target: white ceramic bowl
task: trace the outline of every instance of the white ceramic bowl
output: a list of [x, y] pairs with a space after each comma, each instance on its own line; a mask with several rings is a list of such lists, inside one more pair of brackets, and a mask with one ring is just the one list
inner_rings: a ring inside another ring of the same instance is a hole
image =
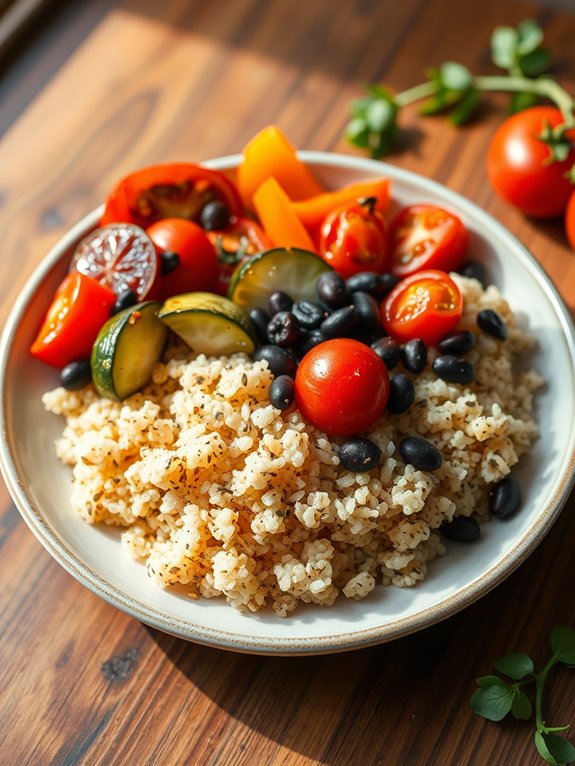
[[[220, 600], [192, 600], [173, 591], [161, 589], [148, 579], [144, 567], [120, 552], [119, 531], [88, 526], [70, 508], [70, 472], [55, 457], [53, 443], [63, 429], [61, 419], [42, 410], [41, 393], [57, 385], [57, 373], [32, 358], [27, 350], [58, 283], [66, 271], [75, 242], [97, 223], [98, 210], [87, 216], [53, 248], [26, 284], [7, 321], [0, 347], [0, 416], [2, 469], [7, 485], [26, 523], [52, 556], [74, 577], [110, 603], [152, 627], [186, 639], [239, 651], [279, 654], [324, 653], [370, 645], [402, 636], [444, 619], [481, 597], [504, 579], [535, 549], [555, 520], [572, 486], [575, 450], [575, 338], [570, 318], [551, 282], [533, 258], [505, 228], [472, 203], [434, 182], [392, 166], [353, 157], [302, 151], [301, 156], [329, 188], [363, 178], [389, 176], [395, 205], [427, 201], [443, 204], [459, 214], [471, 233], [470, 256], [486, 263], [490, 276], [540, 341], [531, 363], [548, 378], [548, 386], [537, 396], [537, 417], [542, 434], [515, 474], [521, 482], [524, 499], [522, 510], [506, 523], [484, 524], [480, 541], [473, 545], [450, 544], [448, 556], [432, 564], [427, 580], [411, 589], [378, 586], [369, 597], [358, 602], [342, 598], [331, 608], [303, 607], [286, 619], [267, 613], [244, 615]], [[240, 159], [235, 155], [206, 164], [219, 169], [234, 167]]]

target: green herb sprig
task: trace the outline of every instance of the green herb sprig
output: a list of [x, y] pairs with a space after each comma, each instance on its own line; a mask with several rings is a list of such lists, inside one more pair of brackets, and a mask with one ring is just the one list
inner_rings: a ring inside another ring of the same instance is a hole
[[506, 74], [489, 76], [474, 75], [462, 64], [450, 61], [444, 63], [438, 68], [431, 68], [426, 71], [427, 81], [396, 94], [386, 87], [369, 83], [364, 86], [367, 95], [351, 104], [351, 119], [346, 128], [346, 138], [353, 145], [368, 152], [375, 159], [391, 152], [397, 143], [400, 133], [398, 122], [401, 108], [418, 101], [423, 101], [420, 112], [424, 115], [447, 113], [452, 123], [457, 126], [463, 125], [473, 117], [484, 93], [500, 91], [511, 93], [510, 111], [515, 112], [533, 105], [543, 98], [554, 103], [563, 115], [563, 122], [555, 127], [546, 129], [540, 137], [550, 146], [553, 158], [559, 161], [567, 156], [573, 144], [566, 132], [575, 127], [575, 98], [547, 73], [551, 60], [549, 52], [543, 45], [543, 30], [534, 20], [524, 20], [516, 27], [500, 26], [494, 30], [491, 40], [491, 55], [493, 63]]
[[476, 679], [478, 687], [470, 699], [471, 708], [477, 714], [491, 721], [500, 721], [510, 713], [518, 720], [528, 720], [532, 717], [533, 709], [531, 700], [522, 688], [530, 684], [535, 684], [535, 730], [534, 737], [535, 745], [539, 753], [546, 762], [555, 766], [567, 766], [575, 762], [575, 747], [570, 740], [558, 733], [569, 730], [569, 725], [559, 726], [547, 726], [543, 717], [543, 692], [549, 673], [555, 665], [560, 664], [575, 669], [575, 630], [565, 627], [556, 627], [551, 630], [550, 639], [552, 655], [543, 669], [536, 673], [533, 661], [529, 655], [522, 653], [509, 654], [492, 662], [495, 669], [516, 683], [508, 684], [497, 675], [488, 675]]

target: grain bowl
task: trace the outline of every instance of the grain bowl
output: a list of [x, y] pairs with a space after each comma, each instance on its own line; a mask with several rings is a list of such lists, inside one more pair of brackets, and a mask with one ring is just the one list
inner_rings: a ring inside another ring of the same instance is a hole
[[[372, 508], [389, 499], [373, 477], [366, 480], [335, 472], [336, 456], [319, 434], [312, 434], [312, 458], [295, 443], [307, 432], [297, 417], [278, 434], [293, 446], [294, 462], [308, 460], [318, 478], [312, 492], [293, 483], [287, 488], [299, 515], [300, 544], [299, 559], [287, 548], [273, 563], [276, 586], [270, 589], [252, 570], [247, 550], [231, 558], [220, 549], [210, 575], [199, 586], [200, 595], [226, 594], [231, 603], [249, 612], [233, 611], [223, 600], [190, 599], [189, 576], [177, 577], [178, 563], [159, 545], [153, 552], [149, 527], [129, 516], [123, 544], [139, 557], [146, 557], [158, 582], [177, 585], [166, 590], [150, 585], [144, 565], [120, 554], [120, 535], [110, 527], [89, 527], [73, 509], [70, 470], [59, 462], [52, 445], [61, 435], [62, 423], [42, 408], [42, 395], [57, 385], [56, 376], [28, 356], [27, 349], [54, 288], [65, 271], [75, 242], [95, 225], [97, 212], [86, 218], [55, 247], [26, 285], [7, 323], [2, 342], [2, 464], [7, 483], [26, 522], [53, 556], [83, 583], [115, 605], [151, 625], [184, 638], [243, 651], [278, 653], [329, 652], [377, 643], [417, 630], [459, 610], [492, 588], [522, 562], [549, 530], [571, 487], [574, 445], [573, 427], [574, 345], [571, 322], [552, 285], [534, 260], [509, 233], [477, 207], [435, 183], [390, 166], [354, 158], [314, 153], [301, 154], [330, 188], [361, 178], [386, 175], [391, 179], [395, 204], [410, 204], [423, 199], [447, 205], [463, 219], [471, 234], [470, 254], [486, 264], [491, 278], [513, 310], [512, 338], [520, 354], [530, 345], [529, 333], [538, 343], [529, 351], [526, 364], [537, 372], [520, 371], [518, 378], [500, 377], [500, 359], [484, 376], [506, 393], [499, 403], [456, 400], [448, 417], [465, 421], [465, 408], [479, 407], [467, 421], [478, 440], [507, 440], [473, 468], [477, 477], [506, 470], [527, 447], [536, 431], [531, 414], [531, 396], [541, 383], [538, 373], [560, 369], [563, 374], [550, 376], [536, 397], [535, 416], [540, 434], [517, 470], [524, 498], [522, 511], [504, 523], [484, 523], [480, 541], [473, 547], [442, 541], [433, 532], [433, 513], [447, 519], [457, 498], [460, 507], [474, 505], [473, 480], [459, 484], [456, 461], [451, 461], [439, 481], [440, 489], [426, 484], [425, 477], [398, 472], [392, 433], [378, 433], [389, 473], [389, 486], [406, 510], [431, 493], [433, 501], [422, 529], [394, 523], [391, 532], [398, 545], [385, 553], [384, 580], [415, 588], [388, 588], [378, 583], [370, 564], [374, 554], [373, 521], [369, 518], [354, 518], [355, 507]], [[225, 374], [215, 360], [197, 359], [192, 367], [158, 371], [157, 387], [172, 378], [211, 376], [216, 389], [224, 375], [250, 375], [254, 390], [265, 385], [266, 370], [237, 356]], [[313, 535], [317, 515], [349, 519], [337, 549], [323, 536]], [[262, 541], [283, 519], [263, 509], [274, 507], [273, 488], [262, 487], [258, 500], [262, 506], [259, 534]], [[422, 378], [418, 397], [434, 405], [446, 399], [445, 383]], [[275, 420], [262, 398], [255, 419], [260, 441]], [[361, 556], [350, 557], [345, 534], [365, 536]], [[470, 305], [486, 299], [473, 281], [461, 280]], [[432, 412], [427, 425], [448, 435], [446, 412]], [[73, 413], [73, 402], [59, 401], [56, 392], [46, 402], [52, 411]], [[74, 438], [60, 441], [60, 457], [74, 464]], [[221, 538], [234, 531], [221, 514], [216, 526]], [[257, 434], [237, 435], [236, 456]], [[504, 312], [508, 311], [496, 290], [486, 300]], [[233, 167], [239, 159], [231, 156], [212, 164], [219, 168]], [[159, 411], [155, 412], [136, 407], [141, 417], [156, 417]], [[141, 471], [153, 471], [157, 453]], [[295, 601], [310, 602], [293, 612]], [[240, 572], [247, 585], [236, 588]], [[427, 565], [447, 548], [448, 555]], [[267, 602], [271, 608], [251, 613]], [[154, 449], [166, 449], [160, 438]], [[140, 481], [133, 468], [132, 484]], [[339, 590], [345, 595], [333, 603]]]

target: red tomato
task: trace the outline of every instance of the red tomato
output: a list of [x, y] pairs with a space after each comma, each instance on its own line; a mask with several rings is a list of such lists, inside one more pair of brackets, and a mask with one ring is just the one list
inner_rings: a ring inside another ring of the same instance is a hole
[[[550, 147], [539, 138], [545, 126], [553, 127], [565, 121], [560, 111], [552, 106], [540, 106], [524, 110], [506, 119], [495, 133], [490, 143], [487, 159], [487, 170], [489, 179], [495, 191], [504, 199], [529, 216], [540, 218], [554, 217], [563, 214], [573, 187], [565, 175], [575, 161], [575, 150], [571, 151], [567, 159], [561, 162], [551, 162]], [[569, 131], [570, 140], [575, 140], [575, 131]]]
[[173, 271], [160, 277], [158, 288], [159, 299], [163, 299], [179, 293], [198, 291], [213, 292], [216, 286], [218, 275], [218, 262], [215, 250], [203, 229], [193, 222], [179, 218], [169, 218], [157, 222], [148, 228], [147, 232], [159, 252], [176, 252], [179, 257], [179, 264]]
[[462, 315], [463, 303], [460, 291], [454, 281], [444, 272], [437, 270], [427, 270], [411, 275], [400, 282], [387, 297], [382, 305], [381, 314], [382, 324], [390, 336], [401, 343], [420, 337], [427, 345], [434, 345], [443, 337], [455, 329]]
[[231, 215], [240, 215], [243, 209], [239, 194], [235, 186], [223, 173], [190, 163], [156, 165], [136, 171], [122, 179], [112, 190], [107, 199], [101, 225], [113, 222], [127, 222], [136, 224], [146, 228], [156, 221], [168, 218], [182, 218], [198, 221], [203, 208], [208, 202], [219, 200], [223, 202]]
[[565, 217], [565, 223], [567, 236], [571, 246], [575, 251], [575, 191], [573, 191], [569, 200]]
[[113, 290], [119, 296], [128, 289], [135, 292], [138, 302], [154, 293], [159, 271], [159, 257], [150, 237], [138, 226], [127, 224], [111, 224], [93, 231], [80, 242], [75, 251], [70, 266], [70, 271], [78, 271], [94, 279]]
[[320, 343], [305, 355], [299, 365], [295, 380], [295, 394], [297, 406], [304, 418], [327, 434], [344, 436], [361, 432], [374, 424], [385, 410], [389, 393], [389, 376], [385, 364], [371, 348], [357, 341], [343, 338], [337, 338]]
[[36, 338], [33, 343], [30, 350], [33, 355], [50, 365], [61, 368], [73, 361], [90, 357], [92, 346], [100, 329], [109, 318], [112, 307], [117, 299], [115, 293], [107, 287], [79, 272], [72, 272], [66, 276], [56, 291], [54, 298]]
[[422, 204], [408, 207], [400, 212], [390, 226], [390, 246], [393, 274], [399, 277], [404, 277], [421, 270], [430, 268], [448, 271], [457, 269], [463, 261], [468, 240], [467, 231], [460, 219], [452, 213], [437, 206]]
[[371, 197], [334, 210], [327, 216], [321, 227], [319, 248], [322, 258], [330, 265], [345, 279], [362, 271], [382, 272], [386, 269], [388, 258], [387, 232], [383, 215], [376, 206], [377, 198]]
[[206, 231], [207, 236], [215, 247], [219, 263], [219, 272], [216, 293], [226, 296], [230, 278], [238, 264], [257, 253], [274, 247], [272, 240], [254, 220], [245, 216], [240, 216], [233, 219], [229, 226], [221, 230]]

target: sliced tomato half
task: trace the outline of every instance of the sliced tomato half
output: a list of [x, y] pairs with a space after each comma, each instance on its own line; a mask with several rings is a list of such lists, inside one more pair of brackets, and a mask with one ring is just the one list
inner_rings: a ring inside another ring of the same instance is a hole
[[115, 295], [120, 295], [128, 289], [133, 290], [139, 302], [150, 295], [159, 275], [159, 256], [149, 235], [138, 226], [129, 224], [111, 224], [93, 231], [82, 240], [77, 247], [70, 265], [70, 271], [78, 271], [94, 279], [114, 291]]
[[154, 165], [134, 172], [122, 179], [111, 191], [106, 201], [105, 210], [100, 223], [104, 225], [115, 222], [135, 223], [145, 229], [156, 221], [168, 218], [184, 218], [198, 223], [202, 210], [207, 203], [218, 200], [225, 204], [230, 215], [240, 215], [243, 209], [239, 194], [235, 186], [223, 173], [190, 163], [176, 163]]
[[237, 265], [259, 252], [273, 248], [273, 242], [263, 229], [252, 219], [246, 216], [237, 216], [232, 221], [229, 226], [221, 230], [206, 231], [206, 234], [215, 247], [219, 263], [219, 269], [217, 293], [226, 296], [231, 276]]

